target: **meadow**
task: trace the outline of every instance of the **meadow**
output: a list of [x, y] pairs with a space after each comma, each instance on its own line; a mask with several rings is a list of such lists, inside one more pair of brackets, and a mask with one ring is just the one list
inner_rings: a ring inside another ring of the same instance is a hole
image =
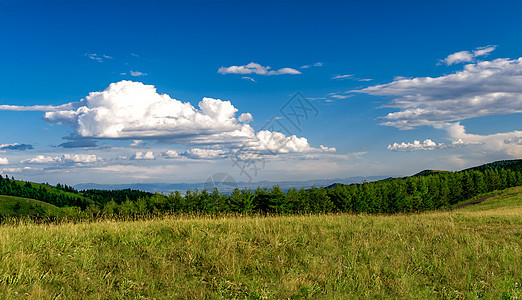
[[174, 216], [132, 221], [102, 220], [90, 222], [43, 224], [26, 221], [0, 226], [0, 298], [5, 299], [120, 299], [295, 299], [308, 298], [343, 299], [350, 298], [516, 299], [522, 297], [522, 186], [501, 191], [497, 196], [482, 203], [457, 210], [387, 215], [343, 214], [320, 214], [285, 216]]

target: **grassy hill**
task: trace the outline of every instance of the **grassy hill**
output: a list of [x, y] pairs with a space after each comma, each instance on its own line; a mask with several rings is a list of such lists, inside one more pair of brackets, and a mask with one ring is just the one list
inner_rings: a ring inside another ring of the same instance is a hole
[[52, 217], [61, 216], [63, 213], [61, 209], [53, 205], [47, 203], [32, 199], [10, 196], [0, 195], [0, 217], [16, 217], [29, 216], [33, 217], [36, 216], [44, 218], [47, 217]]
[[0, 227], [0, 294], [4, 299], [27, 298], [38, 299], [75, 298], [214, 299], [281, 299], [316, 298], [331, 299], [364, 298], [516, 299], [522, 297], [522, 186], [502, 191], [499, 195], [480, 204], [453, 211], [388, 215], [340, 214], [264, 217], [165, 217], [151, 220], [128, 222], [102, 221], [90, 223], [51, 225], [27, 223]]

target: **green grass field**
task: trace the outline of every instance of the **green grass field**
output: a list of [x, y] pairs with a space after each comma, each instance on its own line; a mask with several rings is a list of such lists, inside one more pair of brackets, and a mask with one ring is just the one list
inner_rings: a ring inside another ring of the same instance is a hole
[[102, 221], [90, 223], [36, 224], [22, 222], [16, 225], [0, 226], [0, 296], [4, 299], [85, 299], [129, 298], [162, 299], [166, 298], [211, 299], [275, 299], [324, 298], [331, 299], [364, 298], [516, 299], [522, 297], [522, 187], [502, 191], [497, 197], [476, 205], [453, 211], [403, 215], [381, 216], [340, 214], [329, 215], [263, 217], [170, 217], [141, 221]]
[[63, 215], [63, 211], [59, 208], [53, 205], [43, 202], [37, 200], [18, 197], [0, 195], [0, 216], [22, 217], [23, 216], [39, 216], [43, 218], [48, 217], [52, 217], [59, 216]]

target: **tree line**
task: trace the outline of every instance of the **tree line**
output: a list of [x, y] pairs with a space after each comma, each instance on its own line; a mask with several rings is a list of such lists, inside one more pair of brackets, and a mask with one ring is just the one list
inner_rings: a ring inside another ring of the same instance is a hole
[[229, 194], [220, 193], [216, 187], [213, 191], [201, 190], [188, 190], [183, 196], [179, 191], [167, 195], [159, 193], [154, 194], [130, 189], [109, 191], [95, 190], [78, 191], [62, 186], [58, 190], [67, 190], [69, 193], [58, 193], [41, 185], [37, 188], [30, 183], [23, 185], [12, 180], [1, 178], [0, 183], [0, 194], [32, 198], [63, 207], [75, 207], [77, 213], [93, 217], [100, 216], [134, 216], [169, 213], [201, 213], [205, 214], [224, 213], [255, 214], [299, 214], [340, 212], [363, 213], [402, 213], [423, 211], [444, 208], [478, 195], [516, 186], [522, 185], [522, 169], [517, 168], [493, 168], [473, 169], [457, 172], [428, 172], [423, 175], [400, 178], [391, 178], [379, 181], [348, 185], [338, 184], [327, 187], [304, 189], [291, 188], [286, 193], [278, 187], [250, 189], [235, 189]]

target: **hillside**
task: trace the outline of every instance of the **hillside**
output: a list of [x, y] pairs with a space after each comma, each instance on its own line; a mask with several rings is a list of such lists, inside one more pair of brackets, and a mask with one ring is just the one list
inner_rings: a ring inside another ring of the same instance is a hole
[[102, 221], [90, 223], [48, 225], [22, 224], [0, 227], [0, 296], [5, 299], [24, 297], [35, 299], [73, 298], [218, 299], [288, 299], [311, 298], [336, 299], [358, 298], [441, 299], [514, 299], [522, 297], [522, 238], [522, 187], [507, 189], [488, 201], [461, 210], [390, 216], [341, 214], [263, 217], [169, 217], [129, 222]]
[[462, 171], [467, 171], [474, 170], [483, 172], [483, 171], [495, 169], [510, 169], [515, 171], [520, 170], [522, 170], [522, 159], [518, 159], [514, 160], [503, 160], [485, 164], [467, 169], [466, 169]]
[[46, 218], [47, 217], [55, 217], [63, 215], [63, 213], [61, 209], [53, 205], [47, 203], [32, 199], [10, 196], [0, 195], [0, 218], [5, 217], [20, 217], [25, 216]]

